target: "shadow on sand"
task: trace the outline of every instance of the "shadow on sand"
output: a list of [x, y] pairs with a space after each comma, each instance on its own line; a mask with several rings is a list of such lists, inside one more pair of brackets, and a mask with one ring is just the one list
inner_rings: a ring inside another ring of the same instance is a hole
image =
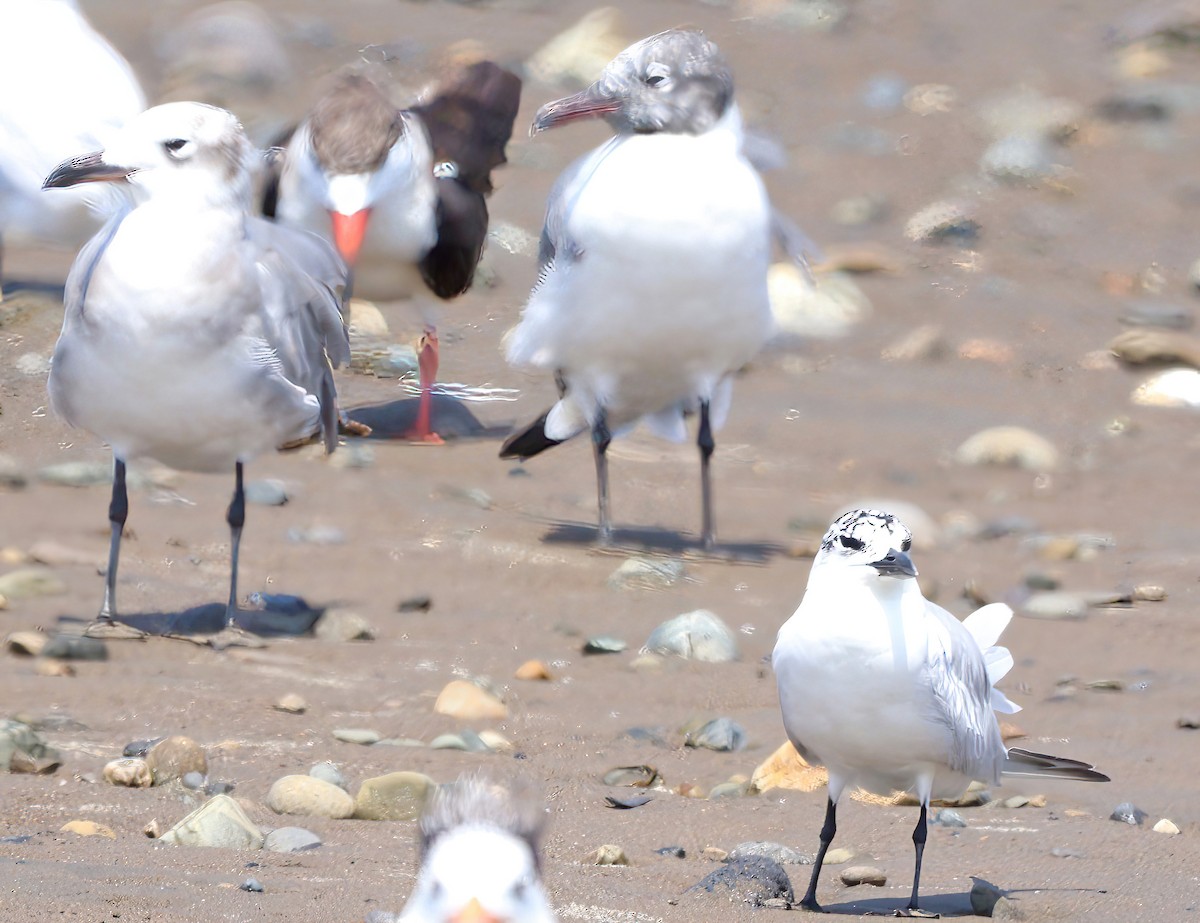
[[[204, 637], [218, 634], [225, 628], [226, 608], [225, 603], [210, 603], [175, 612], [155, 612], [132, 614], [121, 614], [118, 618], [121, 623], [150, 635], [187, 637], [202, 641]], [[309, 607], [297, 599], [298, 604], [292, 603], [255, 610], [239, 610], [235, 619], [237, 626], [247, 632], [264, 638], [295, 637], [309, 633], [325, 609]], [[64, 615], [58, 618], [59, 628], [79, 631], [93, 619]]]
[[597, 546], [598, 530], [595, 524], [570, 521], [542, 520], [549, 528], [542, 540], [549, 544], [590, 545], [595, 553], [622, 556], [632, 553], [673, 555], [688, 561], [762, 565], [785, 552], [784, 546], [769, 541], [720, 542], [710, 551], [703, 549], [699, 536], [661, 528], [647, 527], [614, 528], [612, 545]]
[[[487, 426], [476, 417], [464, 402], [443, 394], [434, 394], [432, 398], [432, 418], [434, 430], [446, 440], [471, 439], [499, 439], [508, 434], [512, 424]], [[415, 424], [420, 399], [414, 397], [378, 404], [372, 404], [348, 409], [344, 412], [351, 421], [369, 426], [372, 431], [368, 439], [405, 439]]]

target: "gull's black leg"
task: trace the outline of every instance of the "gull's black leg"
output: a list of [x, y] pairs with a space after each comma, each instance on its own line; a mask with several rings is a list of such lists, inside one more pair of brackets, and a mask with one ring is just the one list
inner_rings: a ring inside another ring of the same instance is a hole
[[238, 609], [238, 597], [237, 593], [239, 550], [242, 530], [245, 520], [245, 497], [243, 483], [243, 462], [236, 462], [235, 475], [236, 481], [234, 494], [227, 512], [227, 521], [231, 530], [231, 574], [229, 599], [227, 609], [226, 628], [236, 628], [236, 616]]
[[612, 530], [609, 512], [608, 467], [606, 453], [612, 438], [607, 425], [604, 409], [600, 408], [591, 429], [592, 440], [597, 480], [599, 529], [598, 544], [605, 546], [612, 545]]
[[927, 805], [923, 803], [921, 807], [919, 819], [917, 824], [913, 831], [912, 838], [915, 849], [915, 865], [913, 887], [909, 903], [906, 908], [895, 912], [895, 916], [927, 918], [936, 918], [940, 915], [923, 911], [919, 907], [919, 884], [924, 848], [928, 837]]
[[702, 543], [705, 550], [712, 550], [715, 544], [715, 530], [712, 503], [712, 493], [710, 469], [710, 462], [715, 446], [710, 420], [710, 405], [708, 400], [702, 399], [700, 403], [700, 420], [697, 444], [700, 452], [701, 468], [702, 518]]
[[99, 615], [100, 620], [111, 623], [115, 620], [117, 611], [115, 598], [117, 574], [122, 534], [128, 513], [128, 501], [126, 485], [126, 464], [120, 459], [114, 458], [112, 494], [109, 509], [109, 517], [111, 528], [110, 547], [104, 596]]
[[819, 876], [826, 853], [836, 833], [836, 803], [829, 798], [823, 826], [820, 832], [820, 845], [813, 865], [813, 869], [808, 888], [800, 904], [804, 909], [815, 912], [825, 912], [816, 899], [816, 894]]

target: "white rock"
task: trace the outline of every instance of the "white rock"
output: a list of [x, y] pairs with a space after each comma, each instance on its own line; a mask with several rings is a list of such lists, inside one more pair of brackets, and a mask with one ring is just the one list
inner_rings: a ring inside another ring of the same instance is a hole
[[1133, 392], [1131, 399], [1135, 404], [1160, 407], [1175, 407], [1200, 408], [1200, 370], [1188, 368], [1176, 368], [1163, 371], [1147, 379]]

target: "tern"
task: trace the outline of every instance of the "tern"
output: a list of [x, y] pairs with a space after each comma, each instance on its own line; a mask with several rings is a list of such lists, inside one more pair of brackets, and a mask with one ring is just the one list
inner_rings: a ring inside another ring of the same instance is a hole
[[643, 39], [617, 56], [589, 89], [541, 107], [532, 126], [535, 133], [582, 118], [603, 117], [617, 131], [614, 138], [568, 167], [550, 192], [541, 240], [539, 275], [519, 323], [507, 337], [507, 357], [511, 364], [552, 370], [559, 390], [559, 402], [504, 443], [500, 457], [526, 459], [583, 432], [590, 431], [597, 479], [600, 544], [612, 543], [606, 452], [614, 435], [644, 419], [658, 435], [682, 443], [687, 437], [685, 418], [698, 413], [703, 545], [711, 550], [715, 542], [710, 465], [716, 432], [729, 412], [733, 375], [753, 358], [774, 329], [766, 287], [774, 220], [763, 181], [743, 149], [745, 139], [729, 68], [717, 47], [698, 31], [672, 30]]
[[920, 801], [920, 815], [912, 836], [915, 847], [915, 870], [910, 902], [897, 916], [930, 916], [919, 908], [919, 883], [930, 799], [960, 796], [973, 780], [998, 784], [1002, 774], [1101, 782], [1109, 779], [1086, 763], [1004, 746], [995, 712], [1013, 713], [1020, 709], [993, 685], [1014, 665], [1008, 650], [994, 645], [1013, 614], [1006, 604], [985, 605], [962, 622], [922, 596], [910, 554], [911, 533], [894, 515], [874, 510], [852, 510], [837, 518], [823, 538], [801, 605], [780, 630], [773, 657], [785, 730], [802, 758], [828, 768], [828, 804], [810, 882], [801, 906], [820, 912], [816, 891], [822, 863], [836, 831], [836, 805], [844, 789], [855, 786], [882, 795], [908, 791]]
[[232, 538], [227, 628], [236, 628], [239, 544], [245, 517], [243, 465], [259, 454], [321, 433], [327, 452], [336, 448], [336, 398], [331, 367], [349, 360], [348, 338], [340, 311], [346, 269], [331, 248], [317, 236], [277, 225], [249, 215], [253, 150], [235, 116], [221, 109], [182, 101], [151, 108], [127, 122], [106, 149], [63, 162], [44, 182], [49, 191], [101, 180], [120, 184], [131, 201], [82, 248], [66, 281], [64, 325], [53, 355], [48, 387], [53, 408], [69, 423], [88, 430], [110, 444], [114, 455], [110, 556], [98, 627], [113, 629], [117, 615], [116, 582], [121, 539], [128, 511], [125, 477], [127, 460], [148, 456], [177, 469], [205, 472], [234, 470], [236, 486], [227, 516]]
[[[317, 103], [306, 121], [295, 131], [283, 155], [277, 187], [269, 191], [264, 210], [282, 222], [318, 233], [332, 241], [351, 270], [353, 293], [370, 299], [396, 301], [429, 290], [442, 299], [452, 299], [470, 288], [489, 228], [486, 196], [492, 191], [491, 170], [505, 162], [505, 151], [519, 103], [521, 79], [493, 63], [482, 60], [460, 70], [427, 101], [399, 110], [380, 86], [363, 73], [343, 73]], [[421, 394], [416, 423], [408, 437], [416, 442], [441, 443], [431, 421], [432, 387], [438, 370], [439, 348], [435, 327], [428, 325], [418, 347]]]
[[523, 792], [513, 791], [476, 776], [465, 776], [454, 784], [437, 789], [419, 823], [423, 860], [417, 884], [397, 923], [554, 923], [555, 918], [540, 880], [539, 838], [544, 816], [539, 804]]

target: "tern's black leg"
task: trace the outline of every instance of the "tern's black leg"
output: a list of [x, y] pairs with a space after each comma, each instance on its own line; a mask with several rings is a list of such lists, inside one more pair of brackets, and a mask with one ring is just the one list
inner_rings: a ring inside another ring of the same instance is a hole
[[242, 530], [245, 520], [245, 497], [243, 483], [243, 462], [236, 462], [235, 475], [236, 481], [234, 494], [227, 512], [227, 521], [231, 530], [231, 569], [230, 592], [227, 610], [227, 628], [236, 627], [236, 620], [238, 597], [237, 593], [239, 550]]
[[103, 602], [98, 617], [105, 622], [112, 623], [116, 617], [117, 610], [115, 598], [117, 574], [122, 534], [128, 513], [128, 501], [126, 485], [126, 465], [122, 460], [114, 458], [113, 485], [109, 511], [111, 530], [110, 547]]
[[591, 429], [592, 440], [597, 480], [599, 528], [598, 543], [603, 546], [611, 545], [612, 541], [612, 530], [609, 512], [608, 467], [606, 452], [611, 442], [611, 434], [608, 428], [604, 409], [600, 408]]
[[820, 832], [820, 845], [813, 865], [813, 869], [808, 888], [800, 904], [806, 910], [817, 912], [825, 912], [816, 899], [816, 894], [819, 876], [826, 853], [836, 833], [836, 803], [829, 798], [823, 826]]
[[700, 421], [697, 442], [700, 451], [701, 469], [702, 517], [702, 543], [705, 550], [712, 550], [715, 544], [715, 530], [712, 503], [712, 493], [710, 469], [710, 462], [715, 446], [710, 420], [710, 405], [708, 400], [702, 399], [700, 403]]
[[913, 831], [912, 838], [915, 849], [915, 865], [913, 887], [909, 903], [904, 910], [896, 911], [896, 916], [915, 917], [935, 917], [939, 915], [925, 912], [919, 909], [919, 884], [924, 848], [928, 837], [927, 806], [922, 803], [919, 819]]

